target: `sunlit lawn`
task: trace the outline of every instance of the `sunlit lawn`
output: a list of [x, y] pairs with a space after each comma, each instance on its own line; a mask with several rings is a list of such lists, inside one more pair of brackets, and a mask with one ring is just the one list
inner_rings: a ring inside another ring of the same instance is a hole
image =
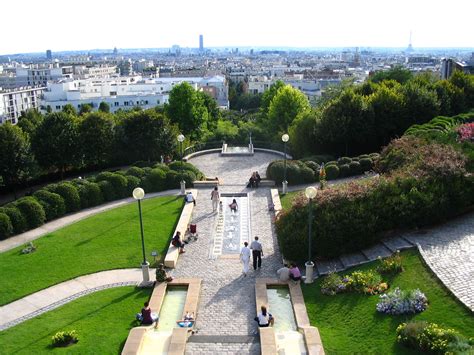
[[[402, 252], [405, 271], [392, 278], [386, 279], [392, 289], [398, 286], [403, 289], [413, 289], [418, 288], [427, 295], [429, 302], [428, 310], [413, 316], [391, 316], [378, 313], [375, 308], [379, 297], [352, 293], [339, 294], [335, 296], [326, 296], [321, 294], [320, 289], [321, 278], [310, 286], [302, 285], [307, 309], [311, 324], [319, 328], [326, 354], [344, 354], [355, 353], [366, 354], [370, 353], [387, 354], [411, 354], [410, 350], [397, 344], [395, 332], [396, 328], [400, 323], [413, 319], [434, 322], [447, 327], [453, 328], [468, 337], [474, 335], [474, 318], [471, 312], [458, 303], [423, 264], [417, 251], [411, 250]], [[374, 267], [374, 262], [357, 268], [363, 270]]]
[[[0, 332], [0, 354], [34, 354], [55, 352], [66, 354], [119, 354], [132, 327], [136, 326], [135, 315], [141, 308], [150, 295], [152, 289], [140, 289], [133, 287], [119, 287], [98, 292], [83, 297], [54, 310], [27, 321], [7, 330]], [[66, 348], [54, 348], [50, 346], [52, 337], [57, 331], [65, 331], [76, 330], [79, 339], [78, 343]]]
[[[142, 253], [138, 209], [136, 202], [95, 215], [49, 234], [34, 241], [38, 251], [31, 254], [22, 255], [20, 251], [23, 246], [0, 254], [0, 306], [47, 287], [78, 276], [104, 270], [120, 268], [139, 267], [142, 261]], [[182, 209], [183, 199], [175, 196], [169, 196], [150, 199], [142, 201], [142, 207], [146, 252], [148, 260], [153, 259], [150, 255], [153, 250], [158, 252], [158, 258], [166, 251], [169, 239]]]
[[305, 192], [302, 190], [299, 191], [289, 192], [288, 193], [284, 195], [280, 195], [280, 199], [282, 206], [283, 210], [287, 210], [292, 206], [292, 202], [295, 197], [299, 194], [303, 194]]

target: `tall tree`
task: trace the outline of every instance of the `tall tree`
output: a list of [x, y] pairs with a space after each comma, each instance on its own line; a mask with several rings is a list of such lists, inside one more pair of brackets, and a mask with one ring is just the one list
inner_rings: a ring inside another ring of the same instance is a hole
[[16, 199], [16, 192], [15, 185], [30, 179], [34, 165], [34, 161], [31, 149], [28, 135], [24, 132], [20, 128], [9, 123], [6, 123], [0, 126], [0, 175], [3, 182], [6, 186], [13, 186]]
[[155, 161], [159, 160], [161, 155], [166, 155], [171, 154], [176, 145], [177, 128], [169, 123], [168, 119], [163, 115], [158, 113], [152, 109], [128, 113], [124, 119], [119, 124], [117, 128], [117, 142], [120, 153], [128, 162], [132, 162], [140, 160]]
[[81, 151], [84, 164], [88, 166], [99, 166], [108, 162], [111, 156], [114, 138], [114, 122], [110, 115], [100, 112], [96, 112], [85, 115], [84, 117], [79, 123], [78, 129]]
[[37, 128], [32, 140], [32, 148], [39, 165], [45, 169], [56, 169], [60, 171], [62, 179], [64, 173], [67, 168], [76, 166], [78, 164], [80, 155], [78, 141], [78, 135], [76, 118], [64, 112], [58, 112], [46, 115], [44, 119]]
[[62, 111], [63, 112], [70, 115], [75, 116], [77, 116], [77, 111], [75, 107], [71, 104], [67, 104], [63, 106]]
[[288, 132], [289, 127], [297, 116], [310, 110], [310, 105], [306, 96], [300, 91], [288, 85], [283, 86], [285, 87], [280, 88], [271, 101], [268, 113], [268, 120], [271, 128], [275, 133], [284, 132]]
[[203, 98], [188, 82], [184, 82], [175, 86], [174, 86], [169, 95], [169, 102], [165, 106], [165, 111], [172, 123], [176, 123], [183, 134], [187, 135], [191, 135], [192, 138], [198, 138], [200, 135], [200, 129], [207, 128], [208, 112]]
[[106, 102], [102, 101], [99, 105], [99, 106], [98, 110], [105, 113], [109, 113], [110, 111], [110, 105]]
[[378, 83], [387, 80], [394, 80], [401, 84], [405, 83], [413, 77], [413, 74], [407, 69], [400, 65], [398, 65], [386, 71], [378, 71], [373, 74], [370, 79], [373, 82]]
[[205, 107], [206, 107], [208, 114], [207, 127], [206, 127], [208, 130], [212, 130], [216, 128], [218, 122], [221, 118], [221, 114], [219, 108], [215, 99], [213, 98], [208, 94], [201, 91], [197, 93], [201, 98]]
[[43, 115], [37, 110], [35, 109], [31, 109], [29, 110], [28, 110], [19, 117], [19, 120], [18, 125], [23, 131], [27, 133], [31, 136], [34, 132], [43, 119]]
[[285, 87], [285, 83], [282, 80], [278, 80], [270, 86], [269, 90], [265, 91], [262, 95], [261, 102], [261, 111], [264, 116], [268, 114], [271, 102], [281, 88]]

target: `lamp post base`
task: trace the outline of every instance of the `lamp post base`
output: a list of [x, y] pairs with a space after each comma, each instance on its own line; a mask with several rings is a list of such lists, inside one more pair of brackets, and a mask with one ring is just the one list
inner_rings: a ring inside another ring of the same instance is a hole
[[305, 283], [308, 284], [312, 283], [313, 281], [313, 277], [314, 263], [310, 261], [309, 261], [305, 263], [306, 270], [306, 274]]
[[184, 180], [180, 182], [180, 190], [181, 188], [180, 193], [181, 195], [185, 195], [186, 186], [186, 182]]
[[286, 194], [287, 192], [288, 183], [287, 181], [283, 181], [282, 184], [282, 194]]
[[142, 264], [141, 265], [143, 275], [143, 279], [142, 283], [144, 286], [150, 283], [149, 267], [149, 263], [147, 262]]

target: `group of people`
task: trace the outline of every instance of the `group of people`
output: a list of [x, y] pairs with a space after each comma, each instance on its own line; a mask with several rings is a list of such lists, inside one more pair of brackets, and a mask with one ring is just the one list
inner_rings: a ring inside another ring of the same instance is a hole
[[297, 282], [301, 280], [301, 273], [299, 269], [295, 263], [293, 263], [289, 265], [288, 264], [284, 264], [284, 266], [278, 270], [277, 269], [277, 274], [280, 280], [281, 281], [286, 282], [290, 280]]
[[262, 265], [262, 261], [263, 251], [262, 245], [259, 241], [259, 237], [257, 235], [253, 242], [248, 247], [248, 242], [244, 242], [244, 245], [241, 250], [240, 257], [241, 261], [243, 264], [243, 273], [244, 277], [249, 273], [250, 258], [252, 253], [253, 265], [254, 270], [260, 269]]
[[249, 182], [247, 186], [248, 187], [252, 187], [258, 188], [259, 184], [261, 180], [261, 178], [258, 172], [259, 171], [254, 171], [249, 179]]

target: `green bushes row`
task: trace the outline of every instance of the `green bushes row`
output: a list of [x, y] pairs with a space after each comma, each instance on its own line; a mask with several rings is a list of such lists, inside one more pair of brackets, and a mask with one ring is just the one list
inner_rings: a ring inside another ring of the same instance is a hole
[[[331, 180], [341, 177], [346, 177], [360, 174], [373, 169], [374, 163], [379, 157], [379, 153], [373, 153], [369, 155], [363, 155], [351, 158], [347, 157], [342, 157], [337, 160], [330, 160], [334, 157], [326, 155], [308, 157], [301, 160], [287, 160], [287, 174], [286, 178], [289, 184], [297, 184], [310, 183], [319, 181], [319, 173], [322, 163], [325, 163], [326, 179]], [[284, 160], [278, 160], [269, 164], [266, 174], [269, 179], [279, 182], [284, 181]]]
[[474, 112], [469, 112], [471, 113], [460, 114], [452, 117], [438, 116], [426, 123], [421, 125], [417, 124], [413, 125], [405, 131], [405, 135], [418, 135], [433, 131], [440, 131], [446, 133], [448, 132], [460, 124], [474, 121]]
[[7, 238], [12, 235], [18, 234], [42, 225], [46, 222], [78, 210], [96, 206], [106, 202], [131, 196], [133, 189], [141, 185], [147, 193], [156, 192], [179, 187], [179, 181], [184, 180], [189, 187], [196, 180], [201, 180], [204, 176], [199, 170], [189, 163], [174, 162], [168, 165], [158, 164], [142, 168], [135, 166], [130, 168], [126, 171], [112, 172], [103, 172], [94, 177], [86, 179], [75, 179], [70, 181], [47, 185], [30, 196], [21, 198], [0, 208], [0, 240]]
[[[450, 146], [432, 143], [419, 146], [420, 142], [415, 138], [405, 137], [392, 143], [382, 154], [381, 161], [390, 166], [384, 175], [367, 181], [355, 182], [320, 191], [313, 206], [312, 251], [313, 255], [321, 257], [333, 257], [365, 248], [378, 241], [382, 236], [382, 231], [400, 228], [422, 226], [441, 221], [458, 214], [474, 204], [474, 175], [465, 173], [466, 160], [462, 153]], [[308, 212], [307, 199], [301, 195], [295, 199], [291, 209], [282, 213], [276, 224], [279, 241], [282, 253], [288, 260], [304, 261], [306, 254], [301, 251], [308, 246]], [[404, 159], [395, 159], [392, 155], [405, 153]]]

